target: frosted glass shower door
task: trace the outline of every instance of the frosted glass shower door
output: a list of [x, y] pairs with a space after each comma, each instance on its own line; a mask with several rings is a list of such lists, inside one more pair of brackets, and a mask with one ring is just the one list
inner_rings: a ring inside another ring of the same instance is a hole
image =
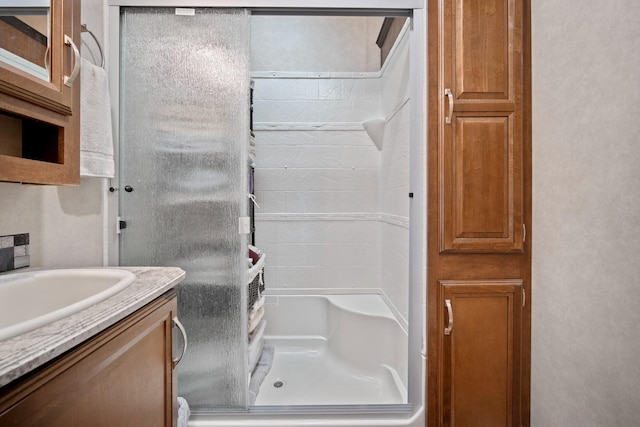
[[247, 210], [247, 156], [249, 132], [249, 12], [241, 9], [219, 9], [197, 8], [193, 16], [178, 16], [174, 8], [122, 8], [121, 22], [120, 95], [120, 212], [127, 225], [120, 237], [120, 265], [179, 266], [187, 272], [186, 279], [178, 288], [179, 315], [189, 335], [189, 348], [178, 370], [179, 394], [187, 399], [193, 409], [247, 408], [246, 321], [246, 237], [238, 233], [238, 219]]

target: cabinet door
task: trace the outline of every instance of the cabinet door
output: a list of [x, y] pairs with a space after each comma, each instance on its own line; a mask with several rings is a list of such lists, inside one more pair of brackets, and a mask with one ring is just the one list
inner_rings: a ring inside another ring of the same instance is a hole
[[[79, 58], [76, 54], [80, 40], [80, 26], [74, 26], [74, 19], [79, 22], [79, 3], [74, 9], [75, 0], [49, 0], [48, 16], [49, 20], [48, 26], [43, 29], [44, 35], [37, 30], [38, 26], [21, 15], [31, 13], [28, 6], [20, 7], [0, 8], [4, 19], [0, 23], [0, 29], [7, 43], [11, 40], [11, 44], [6, 46], [0, 42], [0, 47], [8, 48], [0, 61], [0, 91], [12, 96], [61, 114], [71, 115], [73, 108], [73, 82], [68, 79], [79, 75], [72, 73], [78, 65]], [[36, 67], [42, 69], [44, 76], [28, 71]], [[13, 56], [17, 61], [9, 61], [9, 56]], [[39, 42], [32, 42], [39, 38], [44, 39]], [[35, 57], [31, 57], [30, 53], [36, 53]], [[25, 23], [32, 23], [33, 27]], [[36, 45], [43, 45], [39, 49]], [[17, 6], [20, 2], [14, 2]]]
[[443, 120], [439, 151], [441, 156], [440, 179], [442, 186], [439, 207], [443, 222], [440, 231], [440, 251], [445, 252], [509, 252], [522, 250], [523, 214], [522, 145], [523, 137], [522, 114], [522, 6], [520, 1], [508, 0], [445, 0], [443, 8], [443, 66], [441, 93]]
[[[71, 45], [80, 46], [80, 0], [49, 0], [49, 26], [46, 41], [46, 55], [49, 59], [44, 77], [39, 77], [26, 71], [37, 62], [42, 66], [42, 48], [33, 56], [28, 55], [32, 46], [20, 50], [17, 46], [44, 35], [35, 32], [34, 28], [24, 25], [18, 17], [26, 18], [19, 15], [26, 6], [16, 11], [11, 8], [0, 7], [0, 23], [0, 36], [4, 37], [6, 31], [21, 35], [22, 40], [18, 43], [0, 43], [0, 125], [0, 181], [59, 185], [78, 184], [80, 180], [79, 130], [80, 102], [80, 81], [78, 73], [72, 84], [75, 66], [80, 64]], [[13, 65], [1, 60], [8, 57], [15, 58]], [[21, 55], [14, 55], [3, 48], [13, 49]], [[22, 56], [29, 57], [24, 61]]]
[[441, 425], [454, 427], [475, 427], [480, 426], [503, 427], [520, 426], [520, 348], [522, 303], [521, 298], [521, 280], [501, 281], [441, 281], [443, 340], [443, 408]]
[[174, 427], [176, 420], [176, 386], [172, 358], [172, 320], [177, 310], [175, 292], [171, 291], [90, 340], [24, 379], [8, 386], [0, 392], [0, 425], [22, 427], [100, 427], [125, 426], [148, 427]]

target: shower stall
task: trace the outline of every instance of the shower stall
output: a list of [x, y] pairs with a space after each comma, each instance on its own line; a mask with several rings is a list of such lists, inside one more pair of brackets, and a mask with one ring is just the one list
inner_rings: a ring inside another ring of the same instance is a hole
[[[312, 419], [318, 425], [423, 425], [424, 374], [424, 198], [423, 103], [424, 20], [420, 1], [406, 0], [406, 8], [362, 9], [356, 0], [349, 10], [272, 9], [266, 1], [235, 9], [215, 0], [196, 8], [177, 7], [166, 1], [110, 1], [111, 92], [119, 107], [116, 117], [119, 170], [116, 185], [119, 189], [119, 265], [170, 265], [182, 267], [188, 275], [178, 288], [179, 313], [189, 336], [190, 347], [178, 369], [178, 394], [188, 400], [192, 413], [189, 426], [302, 425]], [[270, 65], [255, 36], [300, 15], [304, 26], [314, 25], [303, 19], [368, 19], [366, 27], [388, 15], [408, 18], [383, 67], [371, 70], [291, 69], [291, 65]], [[262, 255], [259, 275], [249, 259], [253, 250]], [[250, 282], [262, 284], [257, 296]], [[261, 319], [253, 319], [259, 302]]]

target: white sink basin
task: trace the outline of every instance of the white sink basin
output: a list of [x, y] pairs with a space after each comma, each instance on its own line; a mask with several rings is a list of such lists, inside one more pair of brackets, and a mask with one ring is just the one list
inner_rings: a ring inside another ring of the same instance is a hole
[[42, 270], [0, 275], [0, 341], [10, 338], [68, 316], [97, 303], [119, 292], [135, 281], [135, 275], [129, 271], [103, 268], [105, 269], [76, 269]]

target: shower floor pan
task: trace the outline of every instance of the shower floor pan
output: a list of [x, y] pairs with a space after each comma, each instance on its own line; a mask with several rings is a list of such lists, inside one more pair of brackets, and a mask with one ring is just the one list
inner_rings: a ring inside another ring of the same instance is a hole
[[255, 402], [255, 406], [344, 405], [397, 404], [407, 403], [406, 381], [407, 373], [407, 335], [382, 298], [376, 294], [354, 294], [350, 295], [290, 295], [268, 296], [265, 306], [267, 324], [264, 342], [274, 346], [274, 357], [272, 366], [261, 386]]
[[298, 339], [270, 339], [266, 340], [275, 347], [273, 366], [261, 386], [255, 405], [354, 405], [377, 404], [404, 404], [406, 392], [396, 372], [388, 366], [381, 366], [377, 373], [365, 372], [333, 355], [329, 349], [327, 340], [320, 338], [302, 338]]

